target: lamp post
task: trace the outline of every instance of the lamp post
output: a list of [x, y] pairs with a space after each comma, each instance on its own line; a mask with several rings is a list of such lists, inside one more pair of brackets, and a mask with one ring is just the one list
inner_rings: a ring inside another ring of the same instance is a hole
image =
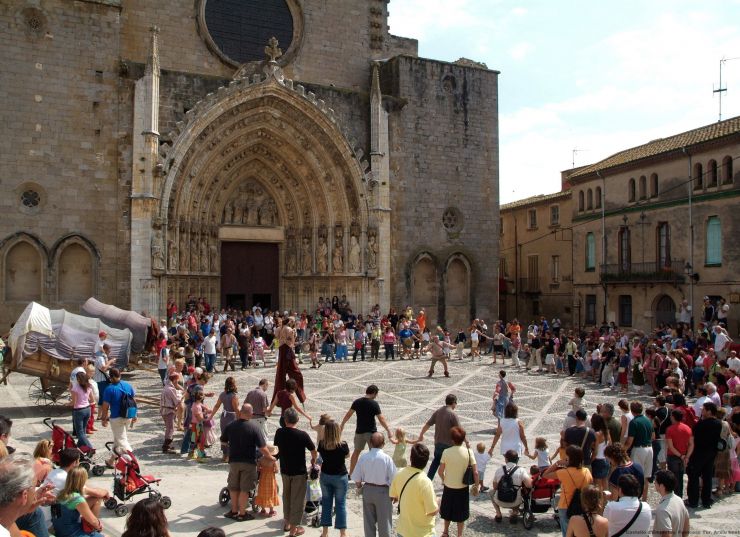
[[685, 273], [689, 281], [689, 304], [691, 309], [690, 324], [691, 329], [693, 329], [694, 312], [693, 295], [693, 286], [694, 280], [693, 267], [691, 263], [687, 261], [684, 267]]

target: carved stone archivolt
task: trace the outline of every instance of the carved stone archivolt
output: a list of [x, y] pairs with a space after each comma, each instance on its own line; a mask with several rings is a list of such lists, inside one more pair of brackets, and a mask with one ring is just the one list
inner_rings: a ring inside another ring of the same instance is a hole
[[251, 226], [276, 226], [279, 222], [277, 204], [270, 194], [259, 184], [254, 181], [246, 181], [238, 189], [227, 196], [222, 213], [221, 223]]

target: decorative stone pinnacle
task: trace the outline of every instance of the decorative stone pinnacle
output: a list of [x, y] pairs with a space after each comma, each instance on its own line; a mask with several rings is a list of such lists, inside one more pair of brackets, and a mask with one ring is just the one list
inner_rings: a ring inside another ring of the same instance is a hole
[[283, 54], [282, 50], [278, 47], [279, 43], [276, 37], [272, 36], [268, 41], [268, 44], [264, 50], [269, 62], [271, 63], [275, 63], [277, 59], [281, 57]]

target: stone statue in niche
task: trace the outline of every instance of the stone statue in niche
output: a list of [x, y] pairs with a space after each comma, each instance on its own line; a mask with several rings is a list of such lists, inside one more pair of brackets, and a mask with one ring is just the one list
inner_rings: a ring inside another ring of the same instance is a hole
[[310, 273], [312, 269], [312, 257], [311, 244], [310, 237], [304, 236], [302, 240], [301, 256], [302, 262], [302, 272], [306, 273]]
[[238, 196], [233, 202], [234, 208], [234, 215], [232, 223], [239, 224], [243, 224], [245, 220], [245, 216], [246, 200], [243, 198]]
[[165, 254], [162, 242], [162, 232], [157, 230], [152, 238], [151, 250], [152, 256], [152, 270], [157, 271], [165, 271]]
[[328, 263], [327, 259], [328, 253], [328, 248], [326, 240], [326, 237], [320, 237], [319, 240], [317, 252], [317, 271], [321, 273], [326, 273], [328, 270]]
[[209, 272], [209, 249], [208, 244], [207, 235], [204, 234], [200, 242], [199, 247], [200, 271], [204, 273]]
[[168, 240], [168, 261], [170, 270], [178, 270], [178, 252], [175, 240]]
[[[246, 214], [246, 218], [245, 223], [249, 226], [258, 226], [258, 207], [252, 205], [247, 209]], [[250, 201], [251, 204], [255, 202]]]
[[291, 236], [286, 243], [286, 271], [291, 274], [297, 272], [297, 261], [295, 243], [295, 241]]
[[226, 224], [233, 223], [234, 217], [234, 204], [233, 200], [228, 202], [227, 202], [224, 208], [223, 219], [223, 223]]
[[268, 197], [263, 200], [262, 204], [258, 207], [258, 214], [259, 224], [263, 226], [274, 226], [276, 223], [276, 208], [275, 201]]
[[193, 233], [191, 237], [190, 244], [190, 255], [191, 259], [190, 263], [191, 271], [194, 272], [199, 270], [199, 243], [198, 239], [197, 234]]
[[180, 271], [187, 271], [189, 266], [188, 241], [187, 232], [181, 229], [180, 236], [179, 246], [180, 262]]
[[335, 247], [334, 245], [332, 264], [333, 272], [337, 273], [341, 273], [343, 270], [344, 261], [343, 256], [343, 247], [340, 236], [335, 242]]
[[373, 270], [377, 269], [377, 263], [378, 247], [376, 234], [373, 233], [368, 236], [367, 257], [367, 268]]
[[210, 271], [212, 273], [218, 273], [218, 248], [215, 242], [212, 242], [209, 247], [209, 251]]
[[360, 272], [360, 266], [361, 262], [360, 255], [360, 247], [358, 238], [356, 235], [352, 235], [350, 239], [350, 245], [348, 258], [349, 268], [349, 272], [354, 273]]

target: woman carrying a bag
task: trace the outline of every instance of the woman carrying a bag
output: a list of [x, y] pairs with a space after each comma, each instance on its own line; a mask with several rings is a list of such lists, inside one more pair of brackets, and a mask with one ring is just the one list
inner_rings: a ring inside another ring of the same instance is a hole
[[457, 537], [462, 537], [465, 522], [469, 517], [469, 487], [473, 484], [473, 495], [477, 496], [479, 488], [479, 476], [473, 452], [465, 444], [466, 431], [457, 425], [449, 431], [454, 445], [444, 450], [439, 468], [438, 473], [444, 484], [440, 508], [440, 515], [444, 522], [444, 530], [440, 537], [449, 537], [448, 531], [451, 522], [457, 522]]
[[593, 479], [589, 469], [583, 467], [583, 451], [579, 446], [571, 445], [566, 448], [566, 460], [555, 463], [542, 474], [542, 478], [557, 478], [561, 483], [561, 493], [558, 505], [561, 533], [565, 537], [570, 517], [582, 514], [581, 499], [581, 490], [592, 483]]

